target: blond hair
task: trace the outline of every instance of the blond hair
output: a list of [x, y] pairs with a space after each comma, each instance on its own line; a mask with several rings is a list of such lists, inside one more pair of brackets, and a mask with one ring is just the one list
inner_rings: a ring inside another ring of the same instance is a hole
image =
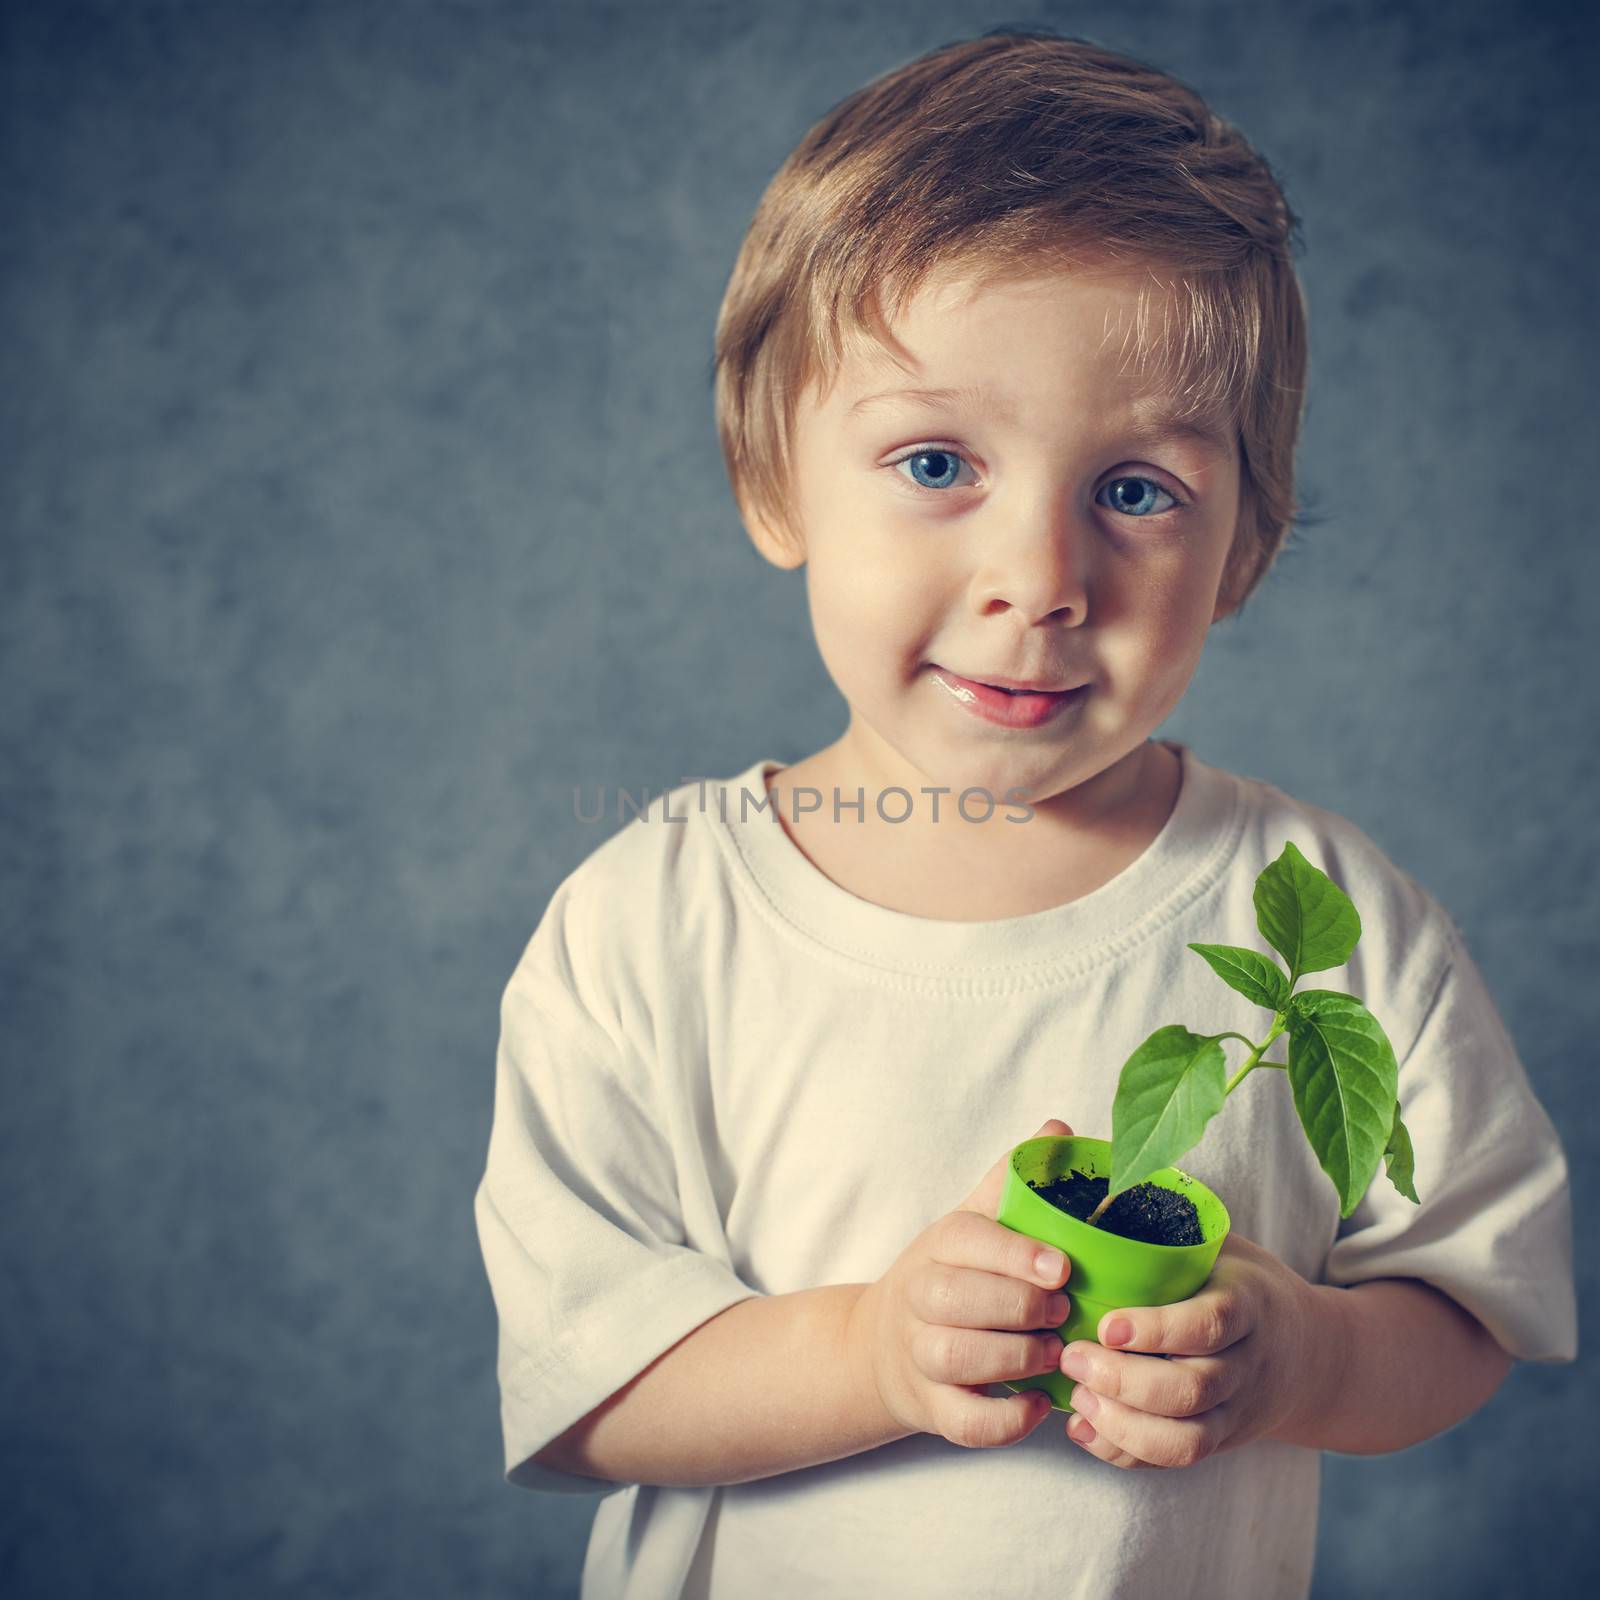
[[[798, 399], [813, 380], [828, 391], [849, 351], [892, 343], [889, 329], [936, 268], [988, 284], [1091, 263], [1150, 274], [1122, 347], [1141, 374], [1176, 398], [1184, 415], [1222, 423], [1240, 445], [1240, 512], [1221, 587], [1227, 612], [1236, 612], [1264, 577], [1296, 518], [1294, 454], [1302, 418], [1307, 354], [1305, 306], [1291, 258], [1300, 224], [1266, 162], [1188, 86], [1153, 66], [1085, 40], [1033, 29], [999, 29], [941, 47], [872, 81], [831, 108], [784, 161], [763, 194], [739, 251], [718, 313], [713, 367], [717, 429], [738, 508], [798, 556], [804, 543], [789, 513], [792, 428]], [[1174, 290], [1178, 325], [1149, 326], [1149, 287]]]

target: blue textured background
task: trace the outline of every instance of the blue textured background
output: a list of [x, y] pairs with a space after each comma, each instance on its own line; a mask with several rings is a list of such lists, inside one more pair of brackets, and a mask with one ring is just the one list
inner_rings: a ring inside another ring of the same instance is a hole
[[[1464, 930], [1574, 1160], [1584, 1314], [1592, 1314], [1596, 852], [1594, 427], [1595, 33], [1583, 7], [1394, 4], [853, 4], [123, 3], [0, 7], [0, 783], [0, 968], [6, 1107], [0, 1127], [0, 1585], [8, 1595], [574, 1596], [591, 1507], [502, 1485], [492, 1311], [470, 1210], [486, 1149], [499, 995], [554, 886], [608, 831], [573, 820], [573, 783], [652, 787], [808, 753], [836, 736], [844, 713], [811, 644], [800, 577], [766, 567], [737, 525], [714, 441], [707, 376], [713, 318], [742, 232], [765, 181], [810, 122], [867, 78], [946, 40], [1034, 19], [1143, 55], [1191, 80], [1270, 157], [1305, 219], [1314, 395], [1301, 459], [1306, 498], [1319, 514], [1238, 622], [1220, 627], [1171, 732], [1210, 759], [1348, 815], [1446, 903]], [[1520, 1366], [1482, 1415], [1435, 1441], [1387, 1459], [1328, 1458], [1316, 1594], [1561, 1592], [1595, 1580], [1592, 1373]]]

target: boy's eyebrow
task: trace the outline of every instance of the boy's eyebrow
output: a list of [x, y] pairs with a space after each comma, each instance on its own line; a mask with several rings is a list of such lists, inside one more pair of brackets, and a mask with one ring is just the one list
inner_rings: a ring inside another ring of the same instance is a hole
[[[1187, 417], [1169, 407], [1140, 415], [1123, 430], [1125, 436], [1138, 443], [1154, 444], [1183, 438], [1225, 452], [1232, 448], [1233, 440], [1224, 427], [1203, 417]], [[1014, 420], [1013, 412], [979, 384], [957, 387], [893, 389], [869, 395], [855, 401], [846, 414], [853, 417], [874, 406], [893, 400], [904, 400], [931, 406], [984, 405], [999, 420], [1006, 422]]]
[[1153, 444], [1176, 440], [1185, 440], [1207, 446], [1225, 454], [1233, 449], [1234, 437], [1223, 424], [1203, 416], [1188, 416], [1167, 407], [1138, 418], [1124, 430], [1126, 436], [1138, 443]]
[[986, 403], [1001, 420], [1011, 420], [1011, 413], [979, 384], [959, 387], [923, 388], [905, 388], [884, 391], [858, 399], [849, 409], [848, 415], [853, 416], [875, 405], [898, 399], [934, 406]]

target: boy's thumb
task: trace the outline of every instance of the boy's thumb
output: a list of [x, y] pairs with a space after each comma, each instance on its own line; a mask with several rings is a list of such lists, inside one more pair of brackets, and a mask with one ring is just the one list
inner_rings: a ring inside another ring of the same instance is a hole
[[[1009, 1148], [1001, 1156], [968, 1197], [956, 1208], [975, 1211], [990, 1220], [996, 1220], [1011, 1152]], [[1028, 1138], [1035, 1138], [1049, 1136], [1071, 1136], [1073, 1131], [1069, 1125], [1058, 1119], [1050, 1119]]]

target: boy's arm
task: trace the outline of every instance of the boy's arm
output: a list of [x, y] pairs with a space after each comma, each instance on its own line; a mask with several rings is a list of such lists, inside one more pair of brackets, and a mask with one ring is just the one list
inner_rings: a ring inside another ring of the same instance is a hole
[[1368, 1281], [1348, 1288], [1308, 1284], [1316, 1306], [1321, 1348], [1300, 1414], [1270, 1436], [1282, 1441], [1349, 1454], [1376, 1454], [1398, 1450], [1432, 1437], [1475, 1413], [1497, 1391], [1513, 1361], [1476, 1318], [1440, 1291], [1417, 1279], [1392, 1278]]
[[726, 1485], [746, 1482], [847, 1457], [909, 1435], [884, 1408], [871, 1374], [851, 1353], [848, 1332], [851, 1313], [866, 1284], [842, 1284], [741, 1300], [709, 1318], [541, 1451], [535, 1459], [562, 1470], [621, 1482], [674, 1486]]
[[1371, 1454], [1404, 1448], [1458, 1423], [1491, 1398], [1514, 1360], [1573, 1360], [1577, 1339], [1569, 1181], [1563, 1144], [1533, 1088], [1480, 971], [1453, 922], [1429, 896], [1426, 942], [1445, 945], [1440, 976], [1416, 991], [1432, 995], [1398, 1076], [1422, 1205], [1404, 1199], [1380, 1170], [1356, 1212], [1342, 1222], [1312, 1293], [1318, 1320], [1343, 1329], [1344, 1350], [1332, 1353], [1332, 1393], [1297, 1424], [1297, 1441], [1348, 1453]]

